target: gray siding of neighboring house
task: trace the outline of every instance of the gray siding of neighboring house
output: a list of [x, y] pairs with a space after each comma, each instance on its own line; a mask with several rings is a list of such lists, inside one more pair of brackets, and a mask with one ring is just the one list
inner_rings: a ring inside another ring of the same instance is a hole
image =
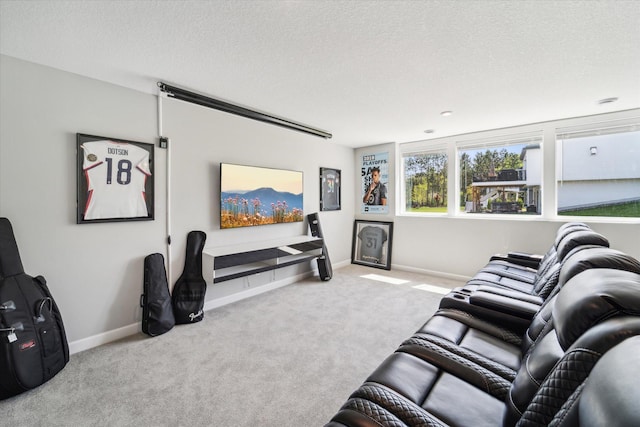
[[595, 206], [605, 204], [613, 204], [631, 201], [640, 200], [640, 132], [629, 132], [616, 134], [595, 136], [565, 140], [562, 144], [562, 151], [559, 156], [558, 169], [558, 211]]
[[626, 179], [628, 180], [604, 181], [574, 181], [559, 183], [557, 188], [558, 200], [558, 210], [561, 211], [569, 209], [586, 208], [605, 204], [614, 204], [640, 200], [640, 179]]

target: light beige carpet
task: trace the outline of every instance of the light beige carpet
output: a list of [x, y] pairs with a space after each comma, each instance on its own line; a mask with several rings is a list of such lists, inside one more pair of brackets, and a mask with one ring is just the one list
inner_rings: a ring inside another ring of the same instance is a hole
[[[140, 334], [71, 356], [69, 364], [53, 380], [38, 388], [0, 403], [0, 425], [13, 426], [323, 426], [379, 363], [426, 321], [435, 310], [442, 295], [414, 288], [418, 283], [451, 287], [459, 284], [452, 281], [398, 271], [387, 271], [351, 265], [335, 270], [332, 281], [322, 282], [315, 277], [207, 312], [202, 322], [190, 325], [179, 325], [164, 335], [153, 338]], [[408, 280], [407, 284], [395, 284], [359, 277], [372, 274]]]

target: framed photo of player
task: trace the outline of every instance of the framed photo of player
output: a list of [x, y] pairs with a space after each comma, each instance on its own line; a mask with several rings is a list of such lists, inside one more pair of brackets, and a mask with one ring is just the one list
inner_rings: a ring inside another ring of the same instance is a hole
[[320, 167], [320, 211], [326, 211], [341, 210], [341, 170], [337, 169]]
[[377, 221], [355, 220], [354, 224], [352, 246], [352, 264], [359, 264], [389, 270], [391, 269], [391, 257], [393, 226], [393, 222]]
[[77, 133], [76, 143], [77, 157], [77, 224], [122, 221], [154, 220], [154, 185], [153, 164], [154, 144]]

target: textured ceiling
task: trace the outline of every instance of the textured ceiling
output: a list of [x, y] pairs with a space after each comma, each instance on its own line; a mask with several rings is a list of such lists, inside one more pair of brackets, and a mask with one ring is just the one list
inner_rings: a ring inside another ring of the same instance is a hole
[[[355, 147], [388, 142], [404, 142], [543, 121], [640, 107], [640, 2], [632, 1], [178, 1], [0, 1], [0, 53], [154, 94], [158, 80], [333, 132], [331, 142]], [[614, 104], [598, 105], [597, 99], [619, 97]], [[441, 117], [440, 111], [453, 110], [453, 116]], [[434, 134], [426, 135], [424, 129], [435, 129]]]

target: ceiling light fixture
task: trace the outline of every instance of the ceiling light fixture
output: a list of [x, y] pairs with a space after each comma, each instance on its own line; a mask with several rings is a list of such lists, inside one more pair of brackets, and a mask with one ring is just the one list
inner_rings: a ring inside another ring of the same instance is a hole
[[433, 129], [428, 129], [424, 130], [424, 133], [429, 134], [431, 134], [435, 132], [435, 130]]
[[446, 110], [448, 111], [444, 111], [439, 114], [444, 117], [450, 116], [454, 113], [452, 111]]
[[615, 102], [619, 99], [616, 97], [609, 97], [611, 98], [606, 98], [598, 100], [597, 103], [597, 104], [601, 105]]

